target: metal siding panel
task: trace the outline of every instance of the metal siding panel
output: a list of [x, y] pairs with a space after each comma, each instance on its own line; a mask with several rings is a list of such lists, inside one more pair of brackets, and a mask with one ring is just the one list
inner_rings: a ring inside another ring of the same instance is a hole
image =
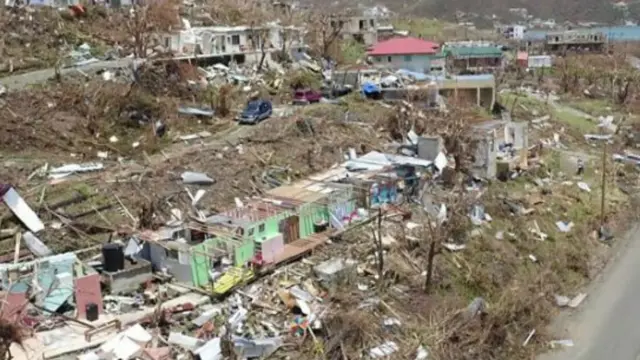
[[90, 303], [95, 303], [98, 307], [98, 312], [102, 314], [103, 308], [103, 301], [101, 291], [99, 274], [93, 274], [75, 279], [75, 300], [79, 318], [86, 318], [86, 305]]

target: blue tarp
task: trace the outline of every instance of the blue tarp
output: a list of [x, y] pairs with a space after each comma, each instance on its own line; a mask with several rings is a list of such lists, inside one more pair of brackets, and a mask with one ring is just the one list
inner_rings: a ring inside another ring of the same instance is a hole
[[369, 82], [365, 82], [367, 83], [362, 84], [361, 88], [363, 93], [366, 95], [369, 94], [379, 93], [380, 92], [380, 88], [376, 84]]

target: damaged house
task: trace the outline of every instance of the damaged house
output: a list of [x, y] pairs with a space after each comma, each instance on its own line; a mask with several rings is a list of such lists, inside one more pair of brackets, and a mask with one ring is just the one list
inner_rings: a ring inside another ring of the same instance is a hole
[[185, 223], [181, 222], [153, 231], [142, 232], [136, 236], [145, 243], [139, 257], [150, 261], [155, 271], [172, 275], [177, 281], [211, 289], [215, 295], [227, 293], [240, 283], [249, 280], [261, 272], [304, 255], [318, 246], [326, 242], [328, 237], [347, 229], [351, 224], [369, 218], [369, 209], [381, 207], [396, 203], [400, 198], [400, 189], [407, 191], [418, 187], [420, 177], [423, 171], [434, 166], [432, 161], [403, 156], [379, 153], [374, 151], [346, 162], [329, 170], [294, 183], [269, 190], [260, 197], [236, 201], [236, 206], [225, 211]]
[[517, 168], [526, 169], [528, 165], [528, 122], [523, 122], [487, 121], [474, 126], [477, 144], [472, 167], [473, 174], [479, 178], [492, 179], [498, 177], [503, 177], [511, 171]]
[[162, 42], [166, 49], [170, 50], [179, 59], [205, 59], [214, 62], [227, 63], [234, 60], [238, 64], [259, 62], [263, 52], [267, 55], [266, 61], [269, 61], [273, 53], [281, 51], [290, 54], [293, 58], [295, 53], [305, 52], [306, 47], [303, 40], [303, 29], [289, 26], [287, 27], [273, 23], [261, 26], [232, 26], [188, 27], [163, 36]]

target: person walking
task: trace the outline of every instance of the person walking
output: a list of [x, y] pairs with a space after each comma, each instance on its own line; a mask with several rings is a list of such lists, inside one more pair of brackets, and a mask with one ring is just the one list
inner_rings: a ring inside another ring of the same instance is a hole
[[576, 175], [578, 176], [582, 176], [584, 172], [584, 166], [585, 168], [584, 162], [582, 159], [578, 159], [577, 164], [577, 171]]

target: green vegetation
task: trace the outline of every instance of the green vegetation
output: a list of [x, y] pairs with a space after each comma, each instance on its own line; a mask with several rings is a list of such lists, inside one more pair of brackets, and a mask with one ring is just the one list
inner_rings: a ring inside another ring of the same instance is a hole
[[394, 27], [399, 30], [409, 31], [410, 35], [419, 37], [430, 38], [442, 36], [447, 24], [441, 20], [435, 19], [426, 19], [422, 18], [420, 19], [406, 19], [398, 20], [393, 22]]
[[596, 129], [597, 125], [593, 121], [573, 112], [568, 109], [565, 110], [561, 109], [552, 109], [552, 115], [554, 119], [570, 127], [574, 130], [581, 132], [583, 134], [592, 132]]
[[341, 51], [342, 61], [347, 64], [351, 63], [355, 63], [359, 60], [364, 59], [366, 52], [366, 48], [363, 44], [359, 43], [354, 40], [347, 40], [341, 44]]
[[615, 110], [615, 106], [607, 99], [580, 99], [566, 102], [572, 107], [578, 109], [587, 113], [593, 116], [604, 116], [609, 115]]

